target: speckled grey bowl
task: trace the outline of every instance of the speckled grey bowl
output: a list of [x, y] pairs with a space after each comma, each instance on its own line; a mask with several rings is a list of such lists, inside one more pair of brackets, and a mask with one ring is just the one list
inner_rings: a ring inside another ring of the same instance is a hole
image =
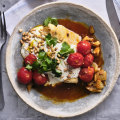
[[[70, 117], [82, 114], [90, 110], [102, 102], [110, 93], [117, 80], [119, 72], [120, 61], [119, 48], [118, 42], [114, 32], [113, 31], [100, 17], [91, 11], [86, 8], [82, 6], [64, 2], [56, 2], [48, 4], [47, 4], [40, 6], [36, 8], [21, 20], [21, 21], [15, 28], [9, 41], [6, 53], [6, 66], [8, 75], [13, 87], [19, 96], [30, 106], [38, 111], [51, 116], [60, 117]], [[56, 105], [49, 101], [40, 98], [40, 94], [34, 90], [32, 90], [29, 94], [26, 90], [26, 87], [19, 84], [18, 85], [17, 78], [17, 70], [21, 67], [23, 62], [20, 52], [21, 45], [20, 44], [21, 34], [18, 33], [18, 29], [22, 28], [24, 30], [22, 31], [27, 31], [31, 28], [39, 24], [42, 24], [44, 19], [48, 17], [49, 16], [59, 18], [68, 18], [77, 21], [85, 22], [89, 25], [93, 25], [96, 31], [96, 33], [95, 33], [97, 37], [100, 41], [102, 45], [102, 49], [104, 57], [105, 65], [104, 63], [104, 68], [107, 72], [107, 85], [101, 93], [97, 94], [92, 94], [84, 98], [83, 98], [71, 103], [66, 102], [66, 103]]]

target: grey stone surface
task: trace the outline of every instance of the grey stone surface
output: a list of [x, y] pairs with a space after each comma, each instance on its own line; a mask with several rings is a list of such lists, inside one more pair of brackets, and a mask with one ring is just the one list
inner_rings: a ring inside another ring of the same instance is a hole
[[[3, 81], [3, 87], [5, 102], [5, 106], [3, 110], [1, 111], [0, 112], [0, 120], [61, 120], [61, 118], [55, 118], [44, 115], [36, 111], [24, 103], [18, 96], [12, 87], [9, 81], [8, 77], [6, 73], [5, 64], [5, 55], [6, 45], [3, 50], [2, 58], [3, 64], [2, 68], [3, 74], [2, 73]], [[106, 100], [97, 107], [95, 108], [89, 112], [80, 116], [75, 117], [71, 118], [64, 118], [64, 120], [119, 120], [120, 118], [120, 82], [120, 76], [112, 92]], [[6, 10], [16, 2], [19, 0], [0, 0], [0, 10]], [[5, 8], [4, 6], [5, 4]]]

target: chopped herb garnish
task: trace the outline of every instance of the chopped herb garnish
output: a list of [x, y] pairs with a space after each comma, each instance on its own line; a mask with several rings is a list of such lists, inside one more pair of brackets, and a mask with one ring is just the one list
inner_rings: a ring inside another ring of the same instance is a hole
[[59, 53], [58, 53], [61, 57], [65, 57], [65, 58], [69, 55], [67, 54], [74, 53], [74, 49], [71, 49], [69, 43], [68, 45], [65, 41], [63, 44], [62, 42], [62, 47]]
[[56, 27], [58, 24], [58, 20], [55, 18], [54, 18], [49, 17], [45, 19], [43, 23], [44, 26], [48, 26], [49, 23], [54, 24]]
[[31, 70], [32, 68], [32, 67], [29, 63], [26, 67], [26, 69]]
[[54, 73], [56, 77], [60, 77], [62, 73], [61, 72], [61, 71], [56, 70], [56, 67], [58, 64], [56, 59], [52, 59], [45, 53], [47, 52], [41, 51], [40, 50], [38, 57], [38, 59], [31, 65], [28, 64], [26, 67], [28, 70], [38, 70], [39, 73], [43, 73], [47, 72], [52, 71], [53, 75]]
[[50, 32], [45, 38], [45, 40], [48, 46], [49, 46], [53, 45], [54, 47], [57, 43], [57, 38], [51, 36]]
[[62, 74], [63, 73], [59, 70], [55, 69], [51, 72], [56, 75], [54, 76], [56, 77], [60, 77]]

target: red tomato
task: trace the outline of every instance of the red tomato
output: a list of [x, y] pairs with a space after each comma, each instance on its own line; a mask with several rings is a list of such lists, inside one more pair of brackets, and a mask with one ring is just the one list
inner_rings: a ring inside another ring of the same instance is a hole
[[80, 70], [79, 77], [83, 82], [90, 82], [93, 78], [94, 72], [94, 68], [93, 67], [89, 67], [87, 68], [83, 68]]
[[84, 58], [82, 54], [78, 53], [74, 53], [70, 54], [67, 60], [68, 64], [73, 67], [76, 68], [80, 67], [81, 66], [82, 66]]
[[30, 54], [24, 59], [25, 63], [26, 64], [30, 64], [30, 65], [34, 63], [37, 59], [35, 55], [31, 54]]
[[23, 84], [27, 84], [31, 82], [32, 80], [32, 72], [27, 70], [25, 67], [21, 67], [23, 68], [19, 69], [18, 74], [17, 72], [18, 81]]
[[47, 82], [48, 78], [46, 75], [44, 76], [36, 71], [34, 71], [33, 74], [33, 79], [36, 85], [43, 85]]
[[91, 65], [93, 62], [94, 58], [92, 54], [89, 54], [85, 56], [84, 59], [83, 67], [87, 67]]
[[80, 41], [77, 45], [77, 52], [81, 53], [83, 55], [88, 55], [86, 54], [90, 53], [91, 49], [91, 44], [89, 42], [85, 41]]

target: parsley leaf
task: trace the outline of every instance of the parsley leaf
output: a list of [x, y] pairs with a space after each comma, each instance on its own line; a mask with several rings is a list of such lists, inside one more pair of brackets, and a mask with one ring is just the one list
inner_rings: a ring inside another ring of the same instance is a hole
[[26, 69], [31, 70], [32, 68], [32, 67], [29, 63], [26, 67]]
[[61, 57], [65, 57], [66, 58], [68, 55], [68, 54], [73, 53], [74, 53], [74, 49], [71, 49], [69, 43], [68, 45], [65, 41], [63, 44], [62, 42], [62, 47], [59, 53], [57, 54], [60, 54]]
[[58, 64], [56, 59], [52, 59], [45, 53], [47, 52], [41, 51], [40, 50], [38, 57], [38, 58], [32, 65], [28, 65], [25, 67], [29, 70], [38, 70], [39, 73], [43, 73], [47, 72], [52, 71], [53, 75], [54, 73], [56, 77], [60, 77], [62, 73], [61, 71], [56, 70], [56, 67]]
[[55, 46], [57, 43], [57, 38], [51, 36], [50, 32], [47, 36], [46, 34], [45, 40], [48, 46], [52, 46], [51, 45]]
[[38, 55], [38, 57], [41, 61], [42, 60], [45, 58], [46, 54], [44, 51], [40, 51]]
[[56, 75], [54, 76], [56, 77], [60, 77], [62, 74], [63, 73], [59, 70], [55, 69], [51, 72]]
[[54, 24], [56, 27], [58, 24], [58, 20], [55, 18], [54, 18], [49, 17], [45, 19], [43, 23], [44, 26], [48, 26], [49, 23]]

